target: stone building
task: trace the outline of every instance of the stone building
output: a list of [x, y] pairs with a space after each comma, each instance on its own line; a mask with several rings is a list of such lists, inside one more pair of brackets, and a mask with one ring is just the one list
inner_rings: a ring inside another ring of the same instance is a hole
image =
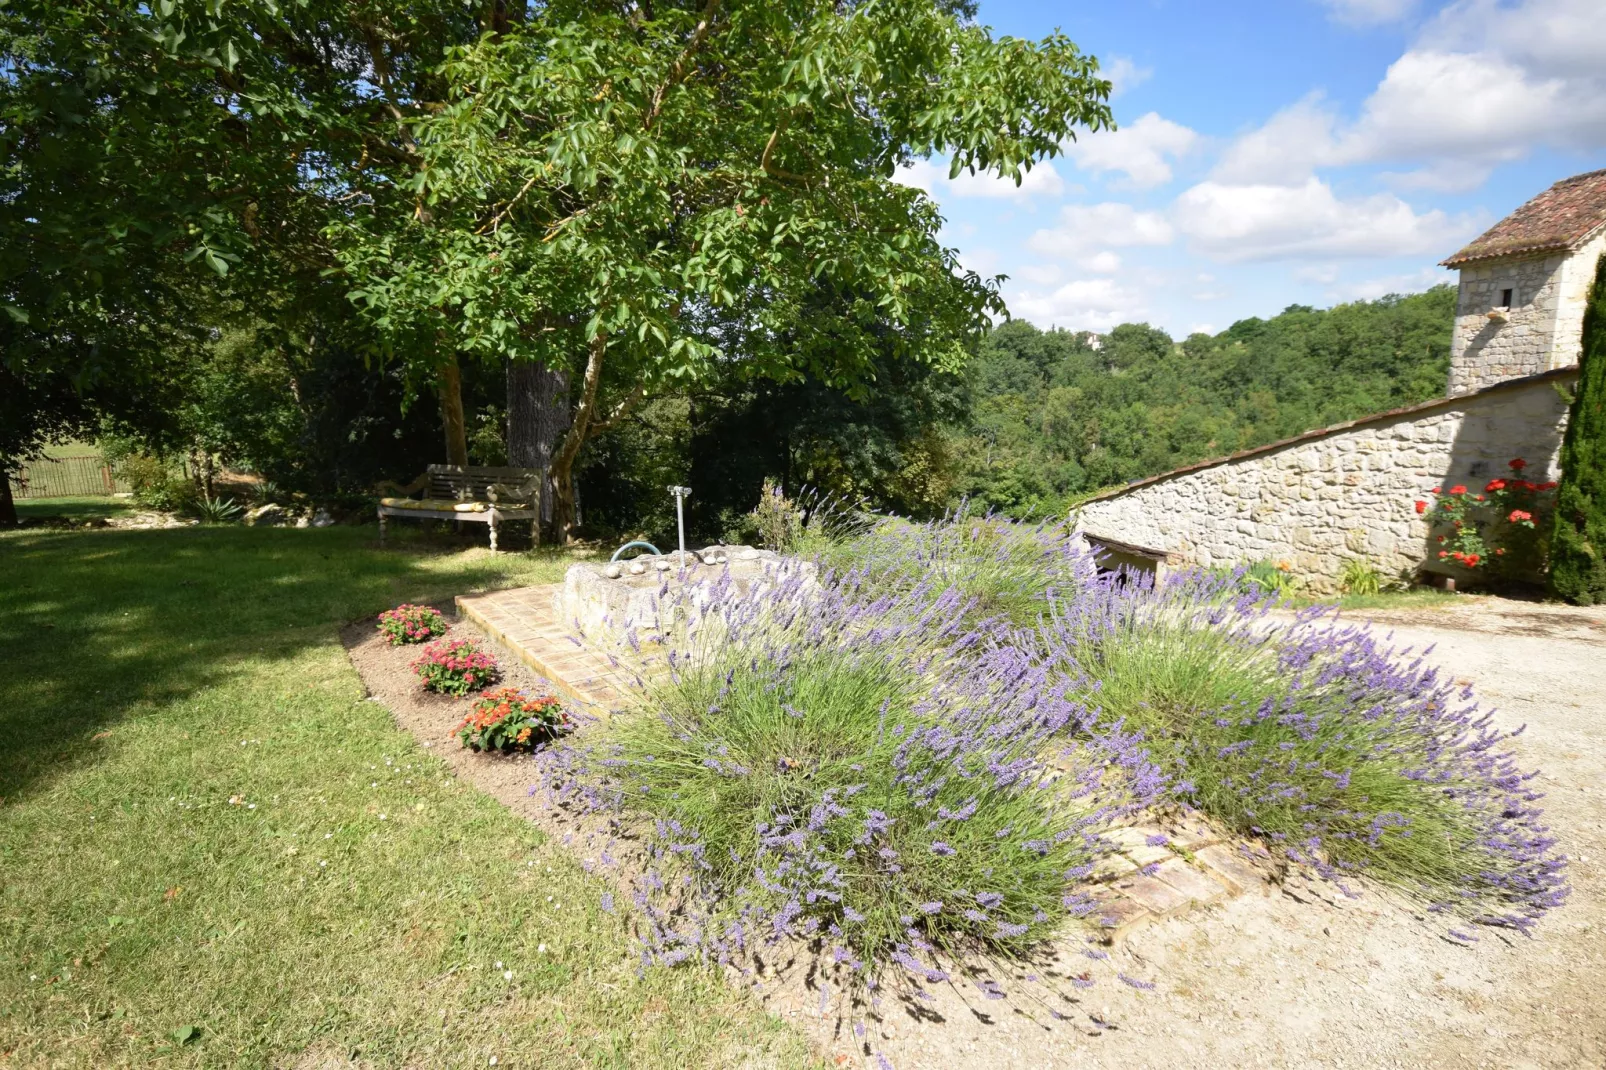
[[1464, 394], [1504, 380], [1578, 364], [1583, 311], [1597, 262], [1606, 248], [1606, 169], [1564, 179], [1528, 202], [1442, 264], [1458, 270], [1460, 278], [1448, 395]]
[[1461, 272], [1447, 397], [1322, 429], [1227, 457], [1195, 464], [1103, 493], [1082, 504], [1071, 518], [1075, 528], [1116, 562], [1160, 567], [1235, 565], [1265, 560], [1283, 563], [1316, 591], [1332, 590], [1348, 558], [1362, 558], [1387, 575], [1440, 567], [1429, 549], [1430, 529], [1412, 503], [1459, 483], [1481, 483], [1505, 472], [1506, 461], [1521, 456], [1535, 481], [1555, 479], [1569, 384], [1576, 382], [1582, 321], [1589, 287], [1606, 244], [1606, 170], [1560, 181], [1442, 263]]

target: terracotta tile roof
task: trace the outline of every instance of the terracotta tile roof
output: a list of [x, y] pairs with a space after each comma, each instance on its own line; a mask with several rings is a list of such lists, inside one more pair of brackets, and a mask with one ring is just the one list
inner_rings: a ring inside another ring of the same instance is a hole
[[1568, 248], [1606, 224], [1606, 170], [1598, 170], [1564, 179], [1530, 200], [1453, 256], [1441, 262], [1443, 266], [1450, 267], [1477, 260]]

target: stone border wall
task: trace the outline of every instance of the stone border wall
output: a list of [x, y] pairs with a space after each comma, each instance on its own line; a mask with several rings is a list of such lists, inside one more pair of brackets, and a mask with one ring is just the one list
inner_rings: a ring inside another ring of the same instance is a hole
[[1576, 383], [1576, 370], [1569, 369], [1370, 418], [1137, 483], [1084, 504], [1072, 518], [1077, 531], [1168, 552], [1168, 566], [1233, 566], [1265, 560], [1284, 563], [1315, 592], [1333, 591], [1347, 558], [1364, 558], [1387, 576], [1421, 567], [1428, 558], [1428, 527], [1411, 503], [1458, 483], [1481, 485], [1506, 471], [1506, 462], [1519, 455], [1529, 461], [1528, 477], [1538, 482], [1557, 478], [1558, 452], [1568, 406], [1556, 386]]

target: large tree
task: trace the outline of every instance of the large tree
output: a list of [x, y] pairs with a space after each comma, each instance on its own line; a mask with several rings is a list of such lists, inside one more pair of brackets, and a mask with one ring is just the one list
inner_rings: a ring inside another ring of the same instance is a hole
[[[951, 157], [952, 171], [987, 172], [1013, 181], [1082, 128], [1099, 130], [1111, 121], [1096, 62], [1058, 34], [1036, 43], [994, 37], [949, 5], [925, 0], [704, 2], [545, 5], [453, 52], [441, 72], [448, 84], [444, 104], [406, 124], [419, 164], [409, 175], [371, 173], [352, 189], [349, 215], [331, 227], [356, 301], [397, 352], [428, 362], [444, 353], [533, 365], [573, 386], [569, 420], [550, 449], [555, 532], [566, 535], [575, 515], [572, 471], [585, 442], [612, 426], [644, 397], [721, 374], [815, 382], [862, 397], [881, 357], [957, 365], [971, 340], [1002, 307], [994, 282], [965, 271], [936, 238], [942, 221], [930, 199], [895, 179], [897, 167], [930, 155]], [[852, 298], [823, 316], [813, 298], [823, 289]]]
[[507, 23], [510, 14], [499, 0], [86, 0], [12, 0], [0, 6], [0, 331], [4, 378], [27, 384], [27, 400], [8, 390], [0, 467], [56, 436], [81, 432], [108, 416], [132, 418], [153, 436], [199, 342], [230, 321], [267, 318], [287, 337], [328, 322], [331, 292], [350, 321], [349, 304], [325, 274], [334, 264], [323, 235], [332, 211], [357, 187], [406, 199], [402, 180], [419, 166], [406, 119], [443, 100], [448, 85], [437, 73], [448, 49]]

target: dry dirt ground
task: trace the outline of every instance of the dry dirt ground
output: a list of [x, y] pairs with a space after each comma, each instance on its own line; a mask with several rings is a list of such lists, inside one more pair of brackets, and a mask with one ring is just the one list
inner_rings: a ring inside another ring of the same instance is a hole
[[[900, 1070], [955, 1067], [1463, 1067], [1606, 1067], [1606, 658], [1606, 612], [1469, 597], [1443, 609], [1351, 614], [1371, 620], [1400, 646], [1433, 647], [1432, 660], [1475, 688], [1503, 727], [1529, 726], [1515, 744], [1526, 766], [1539, 769], [1551, 824], [1571, 859], [1572, 898], [1529, 938], [1486, 933], [1476, 946], [1461, 946], [1443, 936], [1444, 925], [1368, 886], [1360, 899], [1345, 899], [1324, 886], [1292, 886], [1267, 896], [1245, 896], [1140, 930], [1093, 968], [1100, 979], [1059, 1022], [980, 998], [974, 989], [938, 987], [918, 1018], [893, 1000], [884, 1005], [866, 1040]], [[542, 825], [548, 823], [537, 800], [528, 797], [529, 763], [465, 755], [447, 735], [463, 706], [414, 691], [405, 678], [405, 654], [372, 642], [370, 625], [347, 632], [352, 657], [370, 687], [412, 731], [467, 778]], [[857, 1065], [864, 1052], [835, 1016], [820, 1017], [813, 998], [792, 978], [756, 993], [768, 1006], [812, 1035], [829, 1064]], [[1156, 986], [1142, 992], [1115, 980], [1116, 970]]]

